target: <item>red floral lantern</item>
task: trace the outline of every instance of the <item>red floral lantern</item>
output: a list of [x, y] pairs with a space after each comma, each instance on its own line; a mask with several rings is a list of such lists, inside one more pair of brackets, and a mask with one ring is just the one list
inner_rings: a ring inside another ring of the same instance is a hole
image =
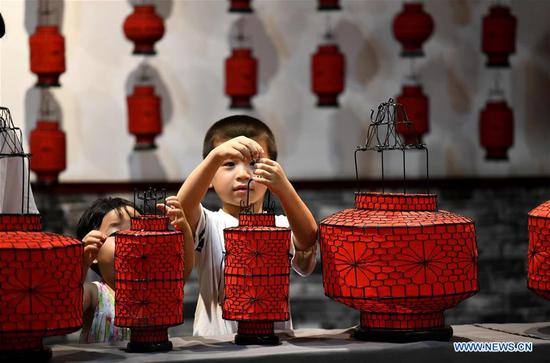
[[167, 351], [172, 349], [172, 344], [168, 339], [168, 327], [183, 323], [184, 266], [183, 261], [183, 237], [181, 232], [167, 230], [169, 219], [164, 216], [146, 215], [131, 218], [131, 230], [118, 232], [115, 238], [115, 284], [116, 288], [115, 325], [131, 328], [130, 341], [127, 346], [127, 352], [142, 352]]
[[66, 169], [66, 142], [65, 133], [59, 127], [59, 123], [55, 121], [51, 121], [39, 120], [30, 135], [30, 148], [32, 156], [31, 163], [31, 170], [36, 173], [38, 181], [44, 183], [53, 183], [57, 182], [59, 173]]
[[402, 45], [403, 48], [400, 56], [411, 57], [423, 56], [422, 44], [431, 36], [434, 28], [434, 23], [432, 18], [428, 13], [424, 11], [422, 3], [416, 2], [414, 3], [404, 3], [403, 10], [394, 18], [393, 25], [393, 32], [395, 37]]
[[530, 211], [528, 215], [529, 246], [528, 251], [528, 275], [527, 277], [528, 287], [538, 295], [550, 301], [550, 201], [547, 201]]
[[312, 91], [317, 95], [318, 99], [317, 106], [338, 106], [338, 95], [343, 92], [345, 79], [345, 61], [344, 56], [339, 50], [337, 44], [327, 44], [319, 46], [316, 53], [312, 56], [311, 63], [311, 79]]
[[146, 150], [156, 148], [155, 141], [155, 137], [162, 133], [161, 100], [154, 92], [154, 87], [146, 85], [135, 85], [133, 94], [127, 96], [128, 114], [128, 132], [136, 136], [136, 143], [134, 147], [135, 150]]
[[34, 34], [30, 36], [29, 40], [30, 48], [30, 66], [31, 72], [35, 73], [38, 77], [37, 86], [42, 87], [60, 86], [59, 81], [59, 76], [66, 71], [65, 62], [65, 47], [64, 38], [59, 32], [58, 26], [54, 25], [38, 25]]
[[318, 5], [318, 9], [316, 9], [320, 11], [335, 10], [341, 10], [340, 4], [340, 0], [319, 0]]
[[275, 345], [279, 343], [279, 339], [274, 333], [274, 321], [285, 321], [289, 319], [289, 307], [288, 303], [289, 289], [289, 252], [291, 234], [288, 228], [275, 227], [275, 215], [271, 213], [239, 214], [239, 226], [224, 229], [225, 245], [226, 250], [224, 271], [225, 293], [223, 305], [223, 319], [238, 321], [238, 332], [235, 338], [235, 343], [240, 345], [255, 344]]
[[482, 51], [488, 56], [487, 67], [508, 67], [510, 63], [508, 59], [509, 55], [515, 53], [515, 46], [517, 22], [516, 18], [511, 12], [509, 7], [501, 5], [493, 5], [490, 9], [489, 14], [483, 17], [482, 36]]
[[427, 96], [423, 94], [421, 85], [404, 85], [402, 88], [402, 92], [396, 99], [398, 103], [402, 104], [413, 127], [407, 127], [406, 123], [399, 122], [396, 128], [399, 133], [404, 136], [406, 144], [413, 144], [422, 143], [422, 135], [426, 134], [429, 130], [429, 101]]
[[230, 4], [229, 12], [248, 13], [254, 12], [253, 11], [251, 7], [251, 0], [229, 0]]
[[230, 108], [252, 108], [250, 100], [257, 92], [257, 83], [258, 61], [253, 57], [251, 48], [234, 48], [230, 57], [225, 60], [225, 92], [231, 99]]
[[513, 145], [513, 112], [505, 101], [490, 101], [480, 113], [480, 121], [479, 128], [481, 145], [486, 149], [486, 159], [491, 160], [508, 160], [507, 149]]
[[125, 19], [123, 27], [125, 35], [130, 41], [134, 42], [134, 49], [133, 54], [152, 55], [156, 54], [154, 47], [154, 44], [162, 38], [165, 32], [163, 19], [160, 16], [156, 14], [154, 5], [136, 5], [134, 8], [134, 12]]

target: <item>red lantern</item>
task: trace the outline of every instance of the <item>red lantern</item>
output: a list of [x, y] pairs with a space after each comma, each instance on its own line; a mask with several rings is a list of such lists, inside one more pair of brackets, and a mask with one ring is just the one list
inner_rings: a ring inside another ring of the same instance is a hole
[[231, 99], [230, 108], [252, 108], [250, 100], [257, 92], [257, 83], [258, 61], [253, 57], [251, 48], [234, 48], [230, 57], [225, 60], [225, 92]]
[[406, 57], [412, 57], [423, 56], [422, 44], [431, 36], [434, 28], [434, 23], [431, 16], [423, 10], [423, 6], [422, 3], [404, 3], [403, 11], [394, 18], [393, 25], [393, 30], [395, 38], [402, 44], [403, 48], [400, 55]]
[[145, 85], [136, 85], [132, 95], [127, 96], [128, 114], [128, 132], [136, 136], [136, 143], [134, 147], [135, 150], [146, 150], [156, 148], [155, 141], [155, 137], [162, 133], [161, 103], [161, 99], [154, 92], [154, 87]]
[[340, 0], [319, 0], [318, 9], [316, 9], [320, 11], [333, 10], [341, 10], [340, 4]]
[[31, 170], [36, 173], [38, 181], [44, 183], [57, 183], [59, 173], [66, 169], [66, 142], [65, 133], [59, 127], [59, 123], [55, 121], [38, 120], [36, 126], [30, 135], [30, 150], [32, 155], [31, 164]]
[[230, 1], [230, 5], [229, 12], [248, 13], [254, 12], [253, 11], [251, 7], [251, 0], [228, 0]]
[[82, 256], [83, 250], [82, 243], [78, 240], [50, 233], [41, 232], [40, 214], [0, 214], [0, 221], [0, 298], [0, 358], [4, 361], [47, 361], [52, 357], [51, 349], [43, 346], [42, 338], [47, 336], [62, 335], [78, 330], [82, 325]]
[[538, 295], [550, 301], [550, 200], [529, 211], [528, 217], [529, 244], [528, 253], [528, 278], [527, 276], [528, 287]]
[[36, 32], [29, 38], [30, 50], [30, 64], [31, 72], [35, 73], [38, 77], [37, 86], [42, 87], [60, 86], [59, 81], [59, 76], [66, 71], [65, 62], [65, 46], [63, 36], [59, 33], [58, 26], [54, 25], [41, 25], [36, 27]]
[[115, 325], [131, 328], [131, 337], [127, 347], [128, 352], [138, 352], [166, 351], [172, 349], [172, 344], [168, 339], [168, 327], [181, 324], [183, 320], [184, 266], [183, 261], [183, 239], [181, 231], [167, 231], [169, 219], [163, 216], [145, 215], [145, 216], [131, 218], [131, 230], [118, 232], [115, 238], [115, 278], [116, 292], [115, 315]]
[[125, 35], [130, 41], [134, 42], [135, 47], [134, 48], [133, 54], [152, 55], [156, 54], [154, 47], [154, 44], [162, 38], [164, 34], [164, 23], [162, 18], [156, 14], [154, 5], [138, 5], [134, 7], [134, 12], [125, 19], [123, 27]]
[[513, 112], [505, 101], [493, 101], [488, 103], [480, 113], [480, 122], [479, 127], [481, 144], [486, 150], [486, 159], [491, 160], [508, 160], [507, 149], [513, 145]]
[[337, 44], [320, 45], [316, 53], [312, 56], [311, 63], [312, 90], [318, 97], [318, 101], [317, 106], [338, 106], [338, 95], [344, 90], [345, 72], [345, 61], [344, 56], [339, 50]]
[[508, 55], [515, 53], [515, 44], [517, 20], [511, 12], [509, 7], [500, 5], [495, 5], [490, 8], [489, 14], [483, 17], [482, 46], [482, 51], [488, 56], [487, 67], [509, 67]]
[[240, 345], [255, 344], [277, 345], [280, 339], [274, 334], [274, 321], [285, 321], [289, 319], [289, 307], [288, 303], [289, 285], [289, 252], [291, 234], [288, 228], [275, 227], [275, 214], [259, 213], [257, 214], [239, 214], [239, 227], [226, 228], [224, 232], [226, 252], [224, 273], [225, 291], [223, 306], [223, 318], [227, 320], [238, 320], [238, 333], [235, 338], [235, 343]]
[[[415, 144], [422, 143], [422, 136], [429, 131], [429, 101], [427, 96], [423, 94], [421, 85], [404, 85], [402, 89], [401, 95], [397, 96], [397, 103], [402, 104], [413, 127], [407, 127], [407, 124], [400, 118], [396, 127], [397, 131], [405, 137], [405, 144]], [[403, 117], [400, 113], [398, 116]]]
[[478, 291], [477, 274], [477, 253], [473, 220], [444, 211], [438, 211], [436, 195], [429, 194], [379, 193], [356, 193], [355, 209], [346, 209], [323, 220], [320, 227], [320, 240], [323, 269], [323, 281], [326, 295], [344, 304], [361, 311], [361, 327], [355, 334], [356, 339], [389, 341], [438, 340], [448, 340], [452, 335], [452, 329], [444, 325], [443, 311], [454, 306]]

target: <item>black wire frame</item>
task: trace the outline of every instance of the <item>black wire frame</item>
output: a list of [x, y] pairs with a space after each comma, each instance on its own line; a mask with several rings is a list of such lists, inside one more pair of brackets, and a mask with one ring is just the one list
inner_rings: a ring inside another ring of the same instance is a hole
[[157, 207], [155, 206], [159, 203], [165, 203], [167, 195], [166, 188], [158, 189], [151, 187], [144, 190], [134, 189], [133, 197], [134, 213], [134, 217], [136, 217], [136, 213], [140, 208], [144, 215], [152, 215], [157, 216], [159, 215], [166, 216], [167, 212], [166, 208], [161, 215]]
[[[247, 190], [246, 201], [242, 200], [240, 203], [240, 214], [254, 214], [254, 205], [250, 205], [250, 185], [253, 179], [249, 179], [247, 186]], [[268, 188], [266, 192], [266, 197], [264, 197], [263, 212], [270, 214], [273, 214], [275, 211], [275, 202], [271, 198], [271, 193]]]

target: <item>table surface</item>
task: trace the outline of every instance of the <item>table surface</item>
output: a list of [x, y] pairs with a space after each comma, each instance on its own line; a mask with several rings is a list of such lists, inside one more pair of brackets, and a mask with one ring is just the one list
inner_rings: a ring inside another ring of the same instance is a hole
[[[488, 357], [492, 362], [550, 362], [550, 322], [542, 323], [512, 324], [487, 324], [453, 325], [454, 335], [451, 342], [426, 341], [411, 343], [392, 343], [356, 341], [350, 338], [352, 328], [335, 330], [315, 329], [299, 329], [294, 332], [294, 336], [280, 334], [282, 344], [278, 346], [238, 346], [233, 343], [233, 336], [195, 337], [191, 336], [170, 338], [175, 348], [171, 352], [159, 353], [125, 353], [126, 342], [121, 342], [116, 345], [100, 344], [56, 344], [51, 346], [53, 353], [52, 362], [177, 362], [215, 361], [240, 362], [252, 361], [293, 363], [298, 362], [316, 363], [327, 362], [349, 363], [354, 362], [405, 362], [409, 363], [416, 362], [480, 362], [487, 363]], [[465, 341], [484, 342], [533, 342], [533, 352], [525, 353], [455, 353], [452, 343]]]

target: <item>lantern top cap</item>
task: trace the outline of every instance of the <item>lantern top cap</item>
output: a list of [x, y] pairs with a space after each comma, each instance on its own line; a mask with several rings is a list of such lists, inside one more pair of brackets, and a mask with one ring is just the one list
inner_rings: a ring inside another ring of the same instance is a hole
[[273, 214], [274, 216], [275, 204], [271, 199], [271, 194], [269, 190], [267, 190], [266, 195], [264, 199], [263, 213], [254, 213], [254, 205], [250, 203], [250, 185], [253, 181], [253, 179], [249, 179], [247, 183], [247, 189], [246, 200], [242, 200], [240, 203], [240, 215], [245, 214], [245, 215], [256, 214], [265, 214], [269, 215]]

